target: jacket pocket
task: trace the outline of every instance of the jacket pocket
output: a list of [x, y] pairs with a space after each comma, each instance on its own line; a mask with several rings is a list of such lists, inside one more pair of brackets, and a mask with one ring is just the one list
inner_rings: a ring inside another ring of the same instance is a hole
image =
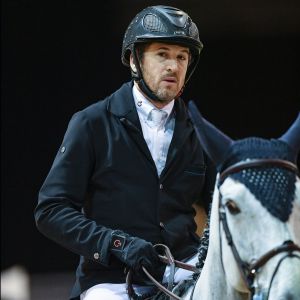
[[184, 171], [185, 175], [186, 174], [197, 176], [201, 176], [205, 175], [206, 169], [206, 165], [202, 164], [203, 165], [191, 165], [187, 167]]

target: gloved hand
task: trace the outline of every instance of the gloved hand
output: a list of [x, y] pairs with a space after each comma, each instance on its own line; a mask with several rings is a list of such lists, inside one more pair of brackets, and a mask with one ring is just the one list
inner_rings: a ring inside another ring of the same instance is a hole
[[134, 274], [143, 279], [146, 279], [145, 274], [142, 269], [143, 265], [148, 271], [156, 280], [161, 281], [163, 277], [165, 266], [159, 259], [158, 254], [151, 243], [144, 240], [140, 238], [130, 236], [124, 232], [118, 231], [113, 231], [111, 237], [111, 243], [110, 247], [111, 251], [118, 259], [124, 263], [133, 270]]

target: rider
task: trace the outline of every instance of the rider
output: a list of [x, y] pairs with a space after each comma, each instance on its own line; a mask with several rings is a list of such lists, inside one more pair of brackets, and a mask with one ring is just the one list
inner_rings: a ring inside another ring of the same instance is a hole
[[[81, 256], [71, 299], [126, 299], [125, 275], [129, 268], [135, 272], [135, 282], [139, 291], [147, 283], [141, 267], [146, 267], [159, 281], [166, 277], [168, 271], [160, 261], [154, 244], [162, 243], [168, 246], [176, 259], [196, 264], [199, 239], [196, 233], [197, 226], [194, 220], [196, 206], [202, 212], [208, 208], [214, 183], [215, 173], [214, 168], [203, 152], [187, 114], [184, 102], [179, 98], [186, 83], [196, 68], [202, 47], [196, 26], [186, 13], [176, 8], [164, 6], [151, 6], [139, 12], [128, 27], [123, 40], [122, 55], [123, 64], [130, 67], [133, 81], [126, 83], [112, 95], [75, 114], [71, 120], [60, 148], [50, 171], [39, 193], [39, 201], [35, 211], [35, 220], [40, 231], [58, 243]], [[174, 280], [186, 279], [192, 273], [185, 271], [177, 271]]]

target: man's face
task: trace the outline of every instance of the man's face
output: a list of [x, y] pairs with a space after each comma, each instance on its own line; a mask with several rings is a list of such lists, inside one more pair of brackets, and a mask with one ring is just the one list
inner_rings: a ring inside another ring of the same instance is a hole
[[188, 65], [190, 57], [190, 52], [188, 48], [183, 46], [163, 43], [154, 42], [147, 45], [144, 50], [141, 62], [141, 68], [145, 82], [155, 95], [163, 102], [170, 102], [180, 91], [184, 84]]

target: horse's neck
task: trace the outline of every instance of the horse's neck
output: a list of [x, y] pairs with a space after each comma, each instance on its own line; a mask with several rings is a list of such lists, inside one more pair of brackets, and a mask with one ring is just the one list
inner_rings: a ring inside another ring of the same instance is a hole
[[210, 220], [210, 229], [209, 246], [207, 255], [203, 269], [199, 278], [196, 284], [193, 296], [193, 300], [201, 299], [208, 300], [217, 300], [222, 299], [227, 300], [247, 300], [248, 296], [240, 293], [233, 289], [230, 284], [226, 280], [226, 276], [223, 269], [227, 266], [225, 261], [223, 267], [222, 263], [220, 242], [219, 221], [218, 208], [219, 204], [218, 195], [216, 188], [215, 190]]
[[291, 233], [292, 237], [292, 239], [296, 244], [300, 245], [300, 229], [299, 231], [300, 225], [300, 180], [298, 177], [296, 182], [295, 197], [295, 202], [294, 202], [292, 214], [290, 216], [288, 222], [289, 229]]

